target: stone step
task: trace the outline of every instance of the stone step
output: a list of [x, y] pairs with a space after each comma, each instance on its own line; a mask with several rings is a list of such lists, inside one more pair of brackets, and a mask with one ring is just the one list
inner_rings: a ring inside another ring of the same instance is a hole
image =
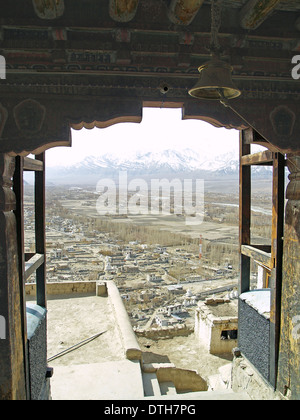
[[161, 368], [175, 368], [175, 364], [171, 363], [143, 363], [142, 368], [143, 372], [153, 373], [154, 372]]
[[228, 363], [228, 364], [221, 366], [218, 370], [219, 373], [209, 376], [207, 382], [209, 391], [214, 391], [226, 389], [231, 389], [231, 381], [232, 363]]
[[207, 386], [208, 384], [208, 390], [211, 391], [222, 390], [227, 389], [226, 385], [225, 384], [222, 380], [219, 373], [208, 377]]
[[231, 386], [232, 368], [232, 363], [228, 363], [228, 364], [222, 366], [218, 369], [220, 376], [222, 380], [227, 386], [229, 389]]
[[[121, 360], [123, 361], [113, 361], [101, 363], [65, 366], [54, 366], [54, 374], [51, 380], [51, 392], [53, 400], [122, 400], [143, 399], [144, 397], [142, 376], [139, 361]], [[126, 387], [121, 385], [126, 383]]]
[[159, 383], [157, 379], [156, 373], [152, 372], [153, 373], [149, 373], [143, 372], [142, 375], [143, 382], [144, 392], [145, 397], [153, 397], [158, 398], [156, 397], [161, 397], [161, 392]]
[[159, 397], [145, 397], [146, 400], [152, 400], [156, 399], [163, 400], [193, 400], [197, 401], [206, 400], [212, 400], [210, 401], [217, 400], [230, 401], [230, 400], [234, 401], [243, 400], [252, 400], [247, 393], [241, 392], [236, 393], [231, 390], [220, 390], [218, 391], [206, 391], [196, 392], [182, 393], [174, 395], [162, 395]]

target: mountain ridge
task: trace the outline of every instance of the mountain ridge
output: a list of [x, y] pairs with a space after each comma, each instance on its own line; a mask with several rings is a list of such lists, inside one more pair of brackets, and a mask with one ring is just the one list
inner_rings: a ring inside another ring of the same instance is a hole
[[[208, 155], [204, 156], [190, 149], [185, 149], [182, 151], [167, 149], [161, 152], [137, 152], [131, 155], [108, 153], [101, 156], [88, 156], [82, 160], [74, 164], [66, 166], [56, 166], [47, 168], [47, 178], [49, 182], [70, 183], [80, 183], [95, 182], [104, 177], [110, 177], [115, 179], [120, 171], [126, 171], [130, 177], [144, 177], [145, 179], [151, 177], [181, 178], [189, 176], [190, 178], [201, 177], [210, 179], [213, 178], [224, 177], [238, 178], [239, 170], [239, 160], [235, 151], [231, 151], [213, 158]], [[270, 168], [264, 167], [254, 167], [253, 174], [257, 177], [268, 177], [271, 173]]]

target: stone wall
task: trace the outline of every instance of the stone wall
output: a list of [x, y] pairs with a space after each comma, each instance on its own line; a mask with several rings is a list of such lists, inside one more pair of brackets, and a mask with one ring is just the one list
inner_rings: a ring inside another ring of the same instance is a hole
[[176, 368], [170, 367], [165, 367], [157, 370], [156, 372], [159, 383], [170, 382], [174, 383], [177, 392], [192, 392], [207, 391], [208, 387], [206, 381], [199, 375], [197, 371], [193, 370]]
[[175, 326], [164, 327], [160, 327], [147, 329], [138, 328], [134, 328], [134, 331], [137, 336], [144, 337], [151, 339], [160, 339], [164, 338], [167, 339], [172, 338], [178, 336], [186, 336], [193, 333], [194, 329], [184, 324], [179, 324]]
[[119, 330], [126, 358], [130, 360], [141, 360], [142, 356], [142, 352], [138, 343], [135, 335], [133, 331], [129, 317], [117, 287], [113, 281], [106, 281], [107, 294], [113, 309], [115, 317]]
[[[94, 294], [96, 293], [96, 281], [80, 281], [76, 282], [55, 282], [46, 284], [47, 295], [49, 296], [53, 295], [70, 294], [85, 294], [89, 293]], [[27, 296], [36, 296], [36, 284], [30, 284], [25, 284], [25, 291]]]
[[47, 387], [47, 380], [46, 376], [47, 368], [47, 342], [46, 319], [46, 310], [39, 306], [27, 303], [26, 311], [27, 319], [28, 352], [29, 357], [30, 387], [31, 400], [51, 399], [49, 394], [42, 395]]
[[263, 313], [260, 309], [252, 306], [253, 302], [247, 303], [245, 296], [251, 295], [258, 296], [263, 294], [262, 301], [266, 296], [268, 307], [270, 304], [270, 295], [268, 290], [261, 291], [256, 290], [255, 291], [247, 292], [240, 295], [239, 304], [239, 325], [238, 346], [243, 355], [254, 365], [264, 378], [268, 381], [270, 380], [270, 326], [269, 313]]
[[200, 376], [196, 370], [188, 369], [178, 368], [172, 363], [149, 363], [147, 364], [143, 363], [142, 368], [143, 372], [150, 373], [155, 373], [160, 384], [168, 382], [172, 382], [175, 386], [177, 392], [192, 392], [207, 391], [208, 387], [207, 382]]

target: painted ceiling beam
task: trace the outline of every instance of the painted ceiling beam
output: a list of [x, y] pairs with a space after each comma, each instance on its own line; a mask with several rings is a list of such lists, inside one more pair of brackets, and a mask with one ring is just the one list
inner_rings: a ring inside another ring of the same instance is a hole
[[253, 30], [259, 27], [269, 16], [277, 5], [281, 0], [249, 0], [241, 10], [240, 15], [240, 23], [243, 28]]
[[63, 14], [65, 9], [64, 0], [33, 0], [33, 3], [34, 9], [38, 17], [42, 19], [55, 19], [61, 17]]
[[173, 23], [183, 25], [189, 25], [193, 20], [197, 14], [202, 5], [205, 0], [172, 0], [168, 10], [168, 14], [169, 18]]
[[131, 21], [134, 17], [138, 8], [139, 0], [109, 0], [109, 11], [110, 17], [114, 20], [118, 22], [127, 22]]

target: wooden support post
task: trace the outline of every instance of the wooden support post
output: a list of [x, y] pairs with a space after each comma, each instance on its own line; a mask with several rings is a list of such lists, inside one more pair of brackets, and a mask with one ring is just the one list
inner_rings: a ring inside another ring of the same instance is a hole
[[27, 399], [30, 400], [29, 368], [28, 348], [27, 333], [26, 303], [25, 288], [24, 281], [25, 283], [25, 265], [24, 242], [24, 185], [23, 172], [24, 158], [19, 156], [15, 157], [15, 170], [13, 180], [13, 188], [16, 199], [16, 204], [14, 212], [16, 217], [17, 238], [18, 254], [19, 277], [21, 318], [23, 340], [25, 375]]
[[282, 262], [284, 221], [284, 200], [285, 190], [284, 186], [285, 166], [285, 160], [283, 154], [275, 152], [273, 158], [273, 190], [272, 223], [272, 238], [271, 257], [273, 266], [271, 276], [271, 282], [270, 286], [271, 290], [270, 334], [270, 382], [273, 387], [276, 388], [277, 375], [280, 329], [281, 300], [282, 282]]
[[0, 338], [0, 400], [24, 400], [27, 398], [26, 391], [25, 368], [23, 325], [23, 312], [20, 285], [17, 232], [16, 217], [14, 213], [16, 206], [15, 194], [12, 189], [12, 178], [14, 174], [15, 166], [15, 159], [5, 154], [0, 154], [0, 315], [5, 321], [5, 338]]
[[284, 232], [283, 255], [282, 304], [281, 309], [280, 345], [279, 354], [277, 388], [280, 392], [294, 400], [300, 400], [300, 311], [300, 155], [287, 155], [287, 163], [290, 173], [289, 178], [290, 182], [287, 187], [286, 194], [287, 202], [286, 207]]
[[[46, 272], [45, 265], [46, 265], [45, 224], [45, 168], [43, 168], [43, 171], [35, 171], [35, 225], [36, 247], [36, 253], [44, 255], [44, 262], [39, 267], [36, 272], [36, 276], [37, 304], [45, 308], [46, 308]], [[36, 159], [41, 162], [45, 165], [45, 153], [42, 154], [37, 156], [36, 155]]]
[[[251, 209], [251, 167], [249, 166], [242, 165], [242, 157], [250, 154], [250, 144], [246, 144], [245, 140], [246, 136], [249, 136], [249, 130], [253, 133], [252, 129], [240, 131], [240, 169], [239, 192], [239, 226], [240, 248], [240, 252], [243, 245], [250, 245]], [[250, 257], [241, 253], [240, 279], [239, 286], [239, 294], [249, 290], [250, 286], [250, 271], [251, 261]]]

